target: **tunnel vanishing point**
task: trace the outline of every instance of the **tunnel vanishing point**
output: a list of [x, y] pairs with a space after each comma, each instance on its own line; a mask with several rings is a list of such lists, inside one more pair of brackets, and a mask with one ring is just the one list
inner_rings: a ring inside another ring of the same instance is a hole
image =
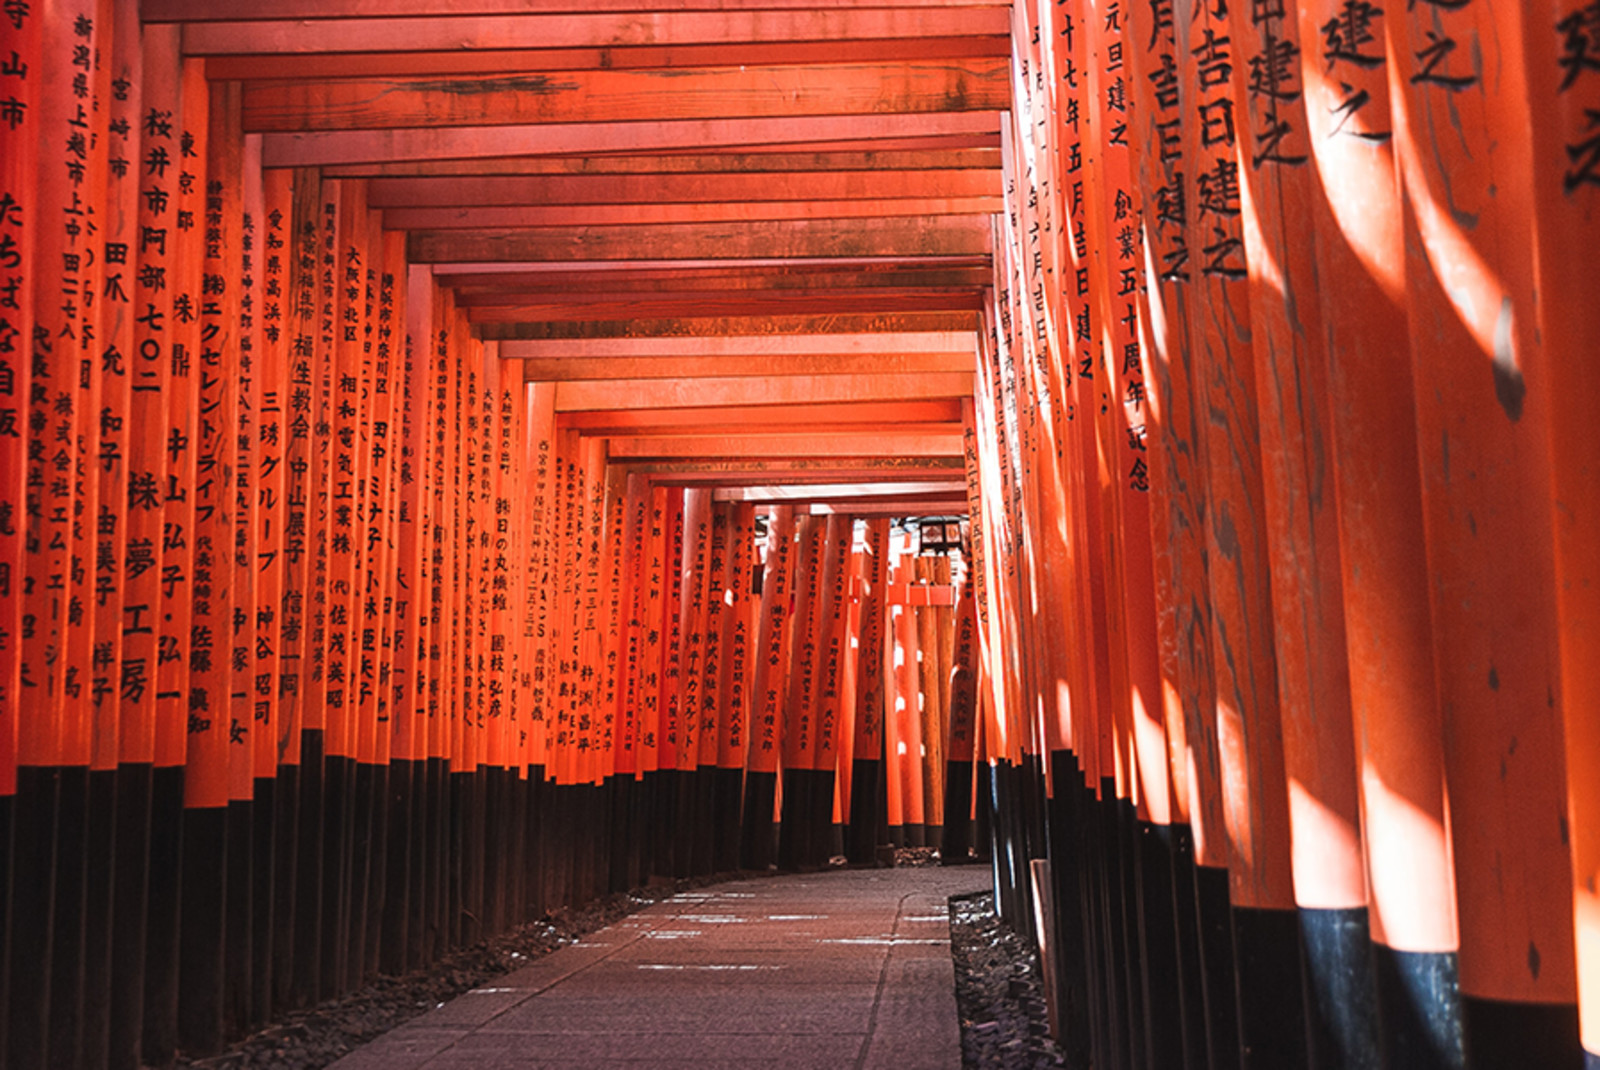
[[664, 876], [872, 861], [881, 843], [922, 843], [989, 856], [1000, 912], [1041, 946], [1058, 1036], [1074, 1066], [1131, 1070], [1600, 1068], [1600, 2], [1548, 0], [2, 0], [0, 38], [0, 1067], [134, 1070], [212, 1051], [287, 1012], [414, 968], [552, 909]]

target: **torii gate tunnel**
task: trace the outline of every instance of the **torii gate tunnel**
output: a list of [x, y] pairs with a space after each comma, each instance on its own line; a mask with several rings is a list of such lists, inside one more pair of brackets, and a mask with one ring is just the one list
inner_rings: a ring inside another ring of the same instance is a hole
[[3, 0], [0, 43], [0, 1066], [130, 1069], [212, 1051], [286, 1012], [426, 963], [529, 918], [658, 876], [866, 861], [891, 840], [988, 853], [1003, 915], [1041, 943], [1063, 1047], [1080, 1068], [1600, 1068], [1600, 4], [1589, 0], [657, 0]]

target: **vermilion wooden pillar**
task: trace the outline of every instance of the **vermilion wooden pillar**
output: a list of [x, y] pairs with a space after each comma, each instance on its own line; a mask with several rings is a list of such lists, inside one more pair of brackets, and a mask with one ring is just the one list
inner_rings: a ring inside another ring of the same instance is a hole
[[[946, 752], [944, 825], [941, 853], [947, 865], [967, 860], [972, 846], [972, 813], [975, 800], [973, 771], [979, 695], [977, 618], [970, 561], [968, 571], [959, 586], [953, 620], [954, 641], [950, 679], [950, 701], [948, 739]], [[1076, 785], [1062, 785], [1058, 790], [1074, 790]]]
[[1375, 985], [1370, 952], [1345, 642], [1337, 508], [1326, 445], [1330, 429], [1325, 337], [1315, 242], [1305, 241], [1304, 221], [1318, 198], [1300, 69], [1300, 24], [1284, 4], [1232, 8], [1232, 33], [1241, 57], [1235, 69], [1240, 126], [1239, 180], [1246, 248], [1268, 555], [1271, 565], [1279, 707], [1288, 790], [1295, 900], [1299, 906], [1312, 1059], [1320, 1063], [1372, 1063], [1378, 1059]]
[[249, 889], [248, 894], [228, 897], [226, 1034], [238, 1035], [270, 1016], [270, 891], [257, 893], [256, 887], [272, 888], [272, 783], [276, 768], [275, 725], [258, 711], [252, 662], [255, 655], [257, 588], [255, 477], [259, 466], [259, 416], [262, 400], [259, 268], [264, 199], [259, 136], [241, 137], [239, 240], [231, 258], [238, 281], [238, 327], [235, 437], [226, 447], [234, 469], [228, 491], [233, 520], [230, 539], [223, 552], [231, 563], [234, 588], [225, 644], [229, 663], [230, 734], [236, 725], [248, 725], [248, 746], [230, 746], [230, 839], [241, 846], [230, 857], [229, 884]]
[[[0, 919], [9, 918], [14, 868], [12, 861], [13, 808], [17, 787], [17, 754], [21, 698], [21, 651], [24, 608], [25, 526], [28, 418], [34, 279], [32, 256], [38, 208], [34, 196], [40, 118], [35, 103], [43, 72], [39, 65], [41, 16], [29, 10], [18, 19], [0, 20], [0, 48], [17, 59], [0, 74], [0, 92], [20, 106], [17, 121], [0, 128], [0, 201], [7, 207], [0, 215], [0, 240], [6, 252], [0, 259], [0, 286], [13, 295], [0, 310], [0, 414], [6, 433], [0, 437], [0, 506], [11, 519], [0, 530], [0, 633], [7, 641], [0, 655], [0, 860]], [[0, 951], [0, 1031], [5, 1030], [9, 1008], [11, 941], [7, 928], [6, 951]]]
[[293, 172], [279, 169], [261, 172], [261, 214], [257, 221], [257, 398], [250, 487], [253, 492], [254, 637], [247, 662], [248, 690], [257, 726], [258, 779], [267, 778], [257, 798], [271, 809], [270, 879], [261, 879], [257, 913], [268, 927], [268, 947], [257, 953], [256, 962], [264, 964], [266, 1015], [287, 1001], [292, 975], [295, 829], [299, 786], [299, 730], [281, 693], [285, 639], [289, 455], [293, 396], [291, 378], [294, 315], [290, 300], [295, 262]]
[[131, 456], [137, 286], [136, 282], [142, 121], [143, 45], [135, 6], [121, 4], [113, 13], [108, 134], [111, 139], [107, 176], [109, 216], [105, 222], [99, 336], [102, 401], [91, 441], [97, 442], [99, 490], [96, 524], [93, 687], [97, 711], [114, 719], [116, 727], [97, 733], [99, 748], [113, 742], [111, 799], [92, 802], [95, 812], [116, 819], [101, 858], [107, 868], [96, 880], [109, 898], [108, 933], [92, 938], [107, 957], [104, 981], [85, 995], [90, 1005], [105, 1008], [105, 1038], [86, 1037], [86, 1058], [118, 1068], [136, 1066], [142, 998], [146, 866], [149, 829], [150, 768], [129, 751], [124, 734], [126, 712], [120, 698], [126, 580], [124, 571], [130, 516], [128, 489]]
[[179, 1045], [186, 1050], [209, 1052], [221, 1047], [224, 1018], [227, 879], [230, 867], [229, 848], [230, 751], [237, 746], [249, 752], [249, 724], [233, 726], [231, 704], [232, 675], [229, 637], [232, 622], [233, 450], [236, 444], [237, 380], [242, 163], [238, 128], [239, 84], [210, 84], [208, 127], [195, 177], [204, 194], [196, 221], [203, 231], [198, 285], [199, 349], [190, 355], [194, 410], [189, 451], [194, 456], [188, 595], [188, 746], [184, 774], [185, 804], [182, 929], [179, 966]]
[[[1315, 230], [1318, 288], [1328, 356], [1331, 469], [1339, 504], [1344, 613], [1371, 933], [1378, 981], [1380, 1040], [1387, 1060], [1396, 1065], [1455, 1066], [1463, 1059], [1456, 974], [1456, 906], [1450, 862], [1441, 721], [1435, 684], [1411, 368], [1394, 360], [1395, 339], [1405, 335], [1403, 233], [1394, 162], [1383, 18], [1378, 12], [1347, 12], [1342, 2], [1301, 2], [1299, 9], [1308, 144], [1319, 194], [1309, 204]], [[1370, 388], [1381, 377], [1385, 390]]]
[[1195, 175], [1188, 243], [1194, 260], [1196, 299], [1191, 305], [1191, 335], [1197, 359], [1197, 396], [1204, 401], [1208, 492], [1207, 539], [1224, 819], [1231, 832], [1230, 885], [1239, 1004], [1240, 1048], [1250, 1066], [1292, 1066], [1304, 1063], [1304, 1022], [1299, 990], [1299, 960], [1275, 660], [1270, 575], [1267, 549], [1243, 221], [1250, 208], [1237, 175], [1249, 162], [1246, 110], [1239, 105], [1235, 72], [1244, 61], [1226, 20], [1209, 7], [1175, 13], [1178, 39], [1187, 43], [1178, 63], [1192, 123], [1187, 157]]
[[746, 769], [746, 783], [742, 813], [741, 863], [744, 868], [764, 870], [771, 860], [774, 849], [772, 819], [777, 776], [784, 739], [784, 698], [788, 686], [789, 644], [792, 628], [791, 601], [795, 572], [795, 507], [781, 504], [768, 512], [757, 642], [757, 659], [752, 686], [752, 719]]
[[826, 519], [815, 516], [799, 517], [794, 578], [793, 621], [781, 721], [782, 816], [778, 844], [778, 866], [792, 871], [805, 862], [805, 813], [816, 742], [812, 716], [817, 679], [818, 620], [822, 598], [822, 578], [826, 541]]
[[809, 788], [811, 792], [809, 862], [825, 866], [834, 853], [832, 830], [835, 820], [840, 750], [841, 706], [843, 699], [843, 667], [848, 639], [846, 625], [851, 545], [855, 521], [847, 515], [831, 512], [826, 521], [823, 565], [817, 619], [817, 642], [812, 729], [816, 737]]
[[21, 648], [24, 622], [25, 514], [27, 498], [27, 449], [34, 280], [32, 257], [37, 209], [33, 193], [39, 127], [35, 87], [40, 80], [40, 17], [30, 11], [21, 18], [0, 21], [0, 48], [17, 59], [0, 74], [0, 94], [17, 103], [20, 116], [0, 130], [0, 222], [0, 243], [7, 252], [0, 259], [0, 286], [14, 296], [0, 312], [0, 416], [7, 431], [0, 439], [0, 507], [11, 520], [0, 528], [0, 634], [6, 641], [0, 656], [0, 930], [5, 946], [0, 952], [0, 1032], [13, 1036], [9, 1028], [14, 938], [11, 933], [15, 875], [19, 870], [13, 853], [21, 711]]
[[1600, 76], [1594, 53], [1600, 38], [1600, 22], [1591, 4], [1567, 3], [1524, 6], [1524, 51], [1532, 127], [1533, 192], [1538, 229], [1540, 328], [1546, 372], [1553, 387], [1550, 426], [1556, 533], [1556, 585], [1561, 632], [1561, 685], [1564, 720], [1581, 1035], [1588, 1067], [1600, 1066], [1600, 788], [1590, 771], [1600, 767], [1600, 604], [1600, 535], [1596, 529], [1594, 487], [1600, 468], [1600, 439], [1593, 418], [1593, 399], [1600, 394], [1593, 357], [1600, 335], [1592, 289], [1591, 252], [1600, 233]]
[[[918, 687], [923, 700], [920, 715], [923, 744], [919, 757], [922, 767], [924, 834], [930, 841], [929, 846], [938, 846], [936, 829], [942, 829], [946, 718], [943, 702], [943, 683], [939, 665], [940, 635], [933, 606], [925, 602], [911, 609], [917, 634], [920, 657], [917, 665]], [[933, 578], [932, 559], [919, 555], [913, 562], [909, 579], [912, 584], [926, 588], [931, 585]], [[926, 599], [926, 590], [917, 593]]]
[[865, 542], [858, 584], [860, 613], [851, 755], [851, 785], [846, 854], [852, 864], [871, 863], [886, 824], [885, 803], [885, 779], [888, 769], [884, 759], [884, 728], [886, 712], [885, 664], [884, 649], [888, 622], [885, 598], [889, 527], [889, 518], [873, 517], [866, 521]]
[[1563, 735], [1551, 473], [1552, 399], [1574, 385], [1549, 378], [1539, 311], [1544, 294], [1528, 229], [1537, 201], [1566, 194], [1550, 185], [1533, 188], [1531, 113], [1553, 103], [1530, 98], [1520, 7], [1474, 1], [1451, 8], [1425, 4], [1387, 18], [1394, 144], [1405, 209], [1404, 303], [1408, 313], [1436, 664], [1442, 709], [1451, 834], [1460, 922], [1460, 974], [1468, 1066], [1576, 1066], [1580, 1063], [1570, 889], [1572, 881]]
[[1191, 85], [1179, 79], [1178, 62], [1188, 43], [1178, 38], [1173, 4], [1134, 11], [1131, 85], [1134, 90], [1133, 144], [1144, 210], [1145, 275], [1144, 313], [1147, 402], [1145, 440], [1150, 456], [1153, 548], [1162, 656], [1162, 700], [1170, 754], [1175, 822], [1175, 872], [1185, 1003], [1185, 1046], [1192, 1063], [1230, 1045], [1233, 1019], [1232, 949], [1226, 940], [1210, 939], [1204, 956], [1193, 906], [1211, 903], [1210, 917], [1226, 917], [1215, 906], [1226, 902], [1228, 846], [1222, 808], [1205, 535], [1207, 520], [1205, 411], [1196, 394], [1198, 364], [1190, 333], [1195, 286], [1202, 264], [1190, 243], [1189, 220], [1198, 210], [1190, 163], [1185, 154], [1196, 149]]
[[714, 818], [717, 834], [713, 869], [722, 873], [739, 868], [740, 840], [739, 817], [742, 804], [745, 760], [750, 738], [752, 678], [755, 658], [755, 606], [752, 594], [752, 562], [754, 554], [754, 502], [735, 502], [730, 520], [728, 566], [729, 607], [723, 622], [721, 699], [723, 708], [719, 731]]

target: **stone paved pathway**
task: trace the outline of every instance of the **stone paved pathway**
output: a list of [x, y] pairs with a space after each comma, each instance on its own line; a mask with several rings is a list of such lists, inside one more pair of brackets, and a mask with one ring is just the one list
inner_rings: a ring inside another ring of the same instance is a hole
[[946, 903], [948, 897], [988, 886], [987, 866], [840, 871], [729, 883], [675, 896], [419, 1017], [337, 1062], [334, 1070], [589, 1070], [607, 1067], [713, 1070], [758, 1067], [774, 1070], [960, 1070], [961, 1060]]

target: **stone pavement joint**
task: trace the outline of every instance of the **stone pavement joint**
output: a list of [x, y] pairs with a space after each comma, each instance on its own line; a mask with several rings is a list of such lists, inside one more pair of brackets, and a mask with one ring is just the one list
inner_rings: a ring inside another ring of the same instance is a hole
[[426, 1013], [339, 1060], [333, 1070], [588, 1070], [605, 1067], [717, 1070], [757, 1066], [798, 1070], [959, 1070], [961, 1057], [949, 939], [948, 898], [987, 888], [991, 874], [985, 866], [838, 871], [731, 882], [674, 896]]

